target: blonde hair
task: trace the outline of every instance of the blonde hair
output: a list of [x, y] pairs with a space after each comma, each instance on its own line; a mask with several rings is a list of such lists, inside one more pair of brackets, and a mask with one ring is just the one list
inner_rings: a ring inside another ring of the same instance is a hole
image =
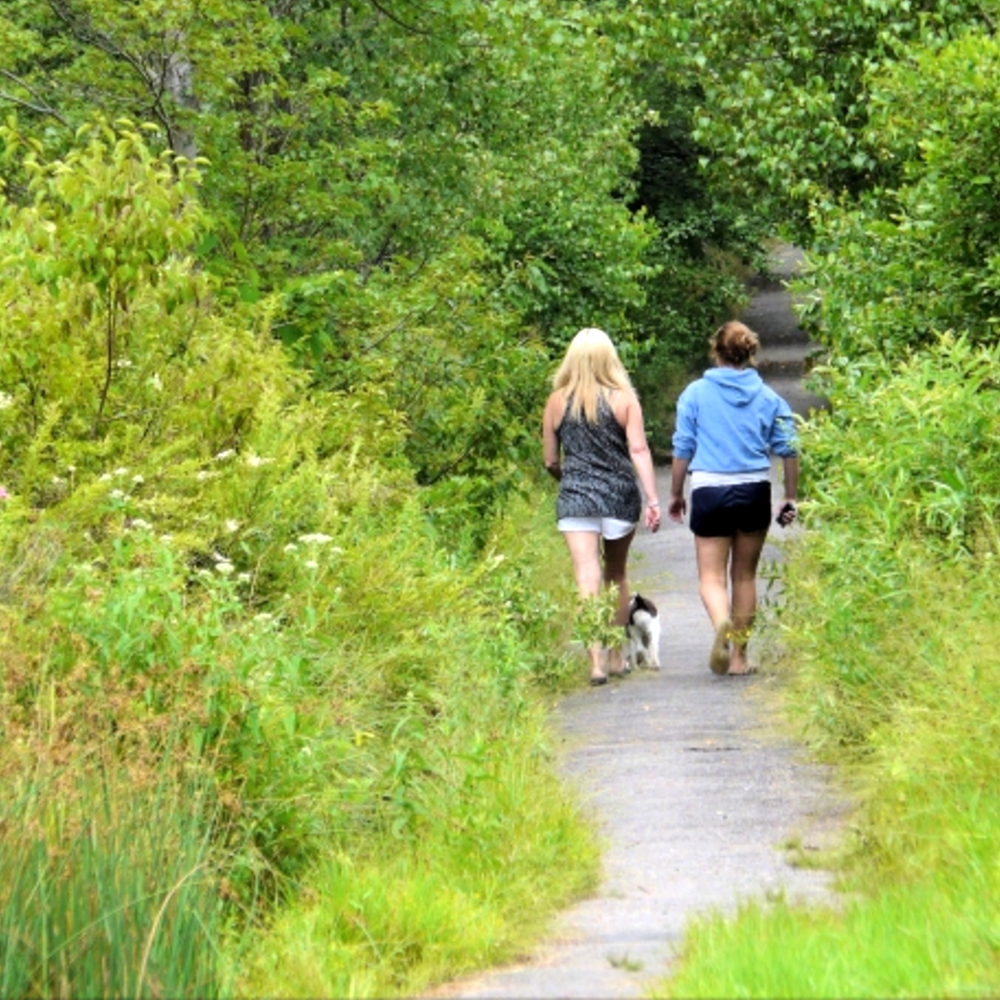
[[570, 343], [563, 359], [553, 378], [553, 389], [564, 391], [569, 403], [569, 415], [576, 420], [582, 415], [591, 423], [596, 423], [598, 418], [598, 401], [601, 396], [607, 400], [614, 391], [634, 392], [630, 379], [609, 336], [602, 330], [595, 328], [584, 328], [578, 332]]
[[714, 355], [718, 361], [730, 366], [739, 368], [755, 365], [755, 356], [759, 346], [759, 340], [756, 334], [740, 321], [729, 321], [721, 326], [715, 333], [710, 343]]

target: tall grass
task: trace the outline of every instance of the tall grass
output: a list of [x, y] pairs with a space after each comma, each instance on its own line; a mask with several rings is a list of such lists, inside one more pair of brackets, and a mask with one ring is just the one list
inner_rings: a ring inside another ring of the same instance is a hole
[[592, 832], [540, 761], [517, 748], [497, 746], [482, 758], [475, 777], [433, 807], [437, 815], [423, 826], [419, 839], [384, 838], [321, 862], [296, 900], [280, 912], [266, 934], [255, 941], [237, 986], [241, 995], [293, 997], [338, 996], [404, 996], [467, 971], [509, 959], [532, 942], [556, 910], [595, 886], [600, 858]]
[[0, 827], [0, 995], [48, 997], [113, 996], [212, 996], [217, 994], [217, 957], [223, 933], [211, 850], [209, 811], [198, 794], [180, 798], [170, 785], [139, 789], [111, 773], [81, 773], [75, 769], [25, 789], [21, 799], [5, 802]]
[[[572, 797], [555, 778], [543, 697], [581, 669], [560, 651], [572, 616], [556, 613], [564, 592], [571, 593], [571, 574], [548, 509], [513, 508], [511, 517], [496, 526], [479, 586], [488, 599], [485, 606], [455, 594], [450, 603], [463, 612], [450, 628], [421, 626], [419, 654], [404, 641], [386, 651], [372, 650], [375, 665], [388, 655], [397, 672], [415, 657], [427, 667], [418, 684], [415, 677], [371, 721], [361, 741], [382, 769], [372, 787], [378, 807], [364, 833], [332, 843], [260, 933], [252, 935], [238, 957], [232, 987], [243, 996], [401, 996], [469, 970], [507, 959], [531, 941], [555, 911], [597, 884], [600, 857], [595, 835]], [[366, 698], [365, 688], [352, 688], [354, 699]]]

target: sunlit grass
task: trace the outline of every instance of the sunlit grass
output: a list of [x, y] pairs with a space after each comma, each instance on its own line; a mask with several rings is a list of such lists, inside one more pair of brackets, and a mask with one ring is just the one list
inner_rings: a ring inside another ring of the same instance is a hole
[[558, 909], [595, 886], [600, 859], [593, 832], [541, 762], [514, 745], [496, 748], [490, 768], [479, 777], [480, 787], [441, 803], [435, 818], [413, 839], [385, 839], [320, 864], [249, 955], [236, 992], [249, 996], [405, 996], [420, 988], [510, 958], [531, 943]]
[[956, 894], [948, 881], [931, 878], [922, 883], [878, 893], [874, 899], [847, 903], [842, 912], [832, 909], [797, 908], [786, 904], [745, 903], [734, 921], [718, 916], [702, 919], [691, 927], [685, 939], [683, 959], [675, 976], [652, 995], [660, 997], [783, 997], [794, 998], [995, 996], [1000, 983], [1000, 966], [997, 961], [997, 915], [994, 897], [996, 886], [979, 886], [973, 895]]
[[[43, 548], [8, 534], [6, 556], [26, 581], [0, 609], [0, 776], [7, 806], [0, 815], [0, 958], [2, 995], [383, 995], [406, 992], [507, 957], [526, 945], [555, 911], [594, 884], [599, 861], [592, 829], [557, 779], [544, 706], [578, 670], [563, 652], [573, 617], [562, 609], [571, 578], [551, 569], [566, 554], [547, 510], [522, 505], [498, 523], [483, 556], [459, 562], [428, 543], [429, 529], [416, 504], [377, 521], [364, 514], [341, 527], [351, 546], [305, 532], [274, 567], [288, 575], [263, 614], [236, 573], [190, 569], [167, 541], [144, 529], [119, 532], [109, 558], [66, 565], [56, 529]], [[206, 789], [204, 811], [188, 793], [189, 779]]]

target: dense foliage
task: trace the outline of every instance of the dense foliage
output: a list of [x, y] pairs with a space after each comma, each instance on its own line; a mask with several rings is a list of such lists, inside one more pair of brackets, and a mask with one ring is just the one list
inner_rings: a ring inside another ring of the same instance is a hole
[[[713, 154], [705, 160], [714, 180], [742, 200], [748, 199], [802, 242], [811, 240], [810, 212], [816, 205], [854, 198], [875, 188], [892, 187], [900, 178], [900, 162], [877, 155], [880, 130], [870, 119], [874, 103], [872, 86], [881, 69], [907, 63], [913, 46], [937, 46], [980, 26], [990, 32], [995, 22], [995, 5], [974, 0], [906, 0], [902, 3], [865, 0], [790, 2], [786, 0], [690, 0], [679, 5], [664, 5], [680, 21], [700, 25], [686, 41], [689, 58], [700, 68], [705, 97], [696, 124], [695, 135]], [[904, 106], [923, 88], [908, 91]]]

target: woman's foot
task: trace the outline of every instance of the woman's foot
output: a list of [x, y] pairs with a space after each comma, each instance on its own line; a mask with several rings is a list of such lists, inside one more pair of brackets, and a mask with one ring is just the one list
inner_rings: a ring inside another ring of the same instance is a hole
[[744, 676], [756, 673], [758, 669], [747, 662], [746, 650], [746, 646], [734, 641], [728, 672], [728, 676]]
[[730, 661], [727, 671], [729, 675], [740, 676], [756, 673], [756, 667], [750, 665], [747, 658], [747, 651], [750, 634], [750, 628], [733, 629], [730, 634], [731, 648]]
[[732, 621], [728, 618], [724, 618], [716, 628], [715, 637], [709, 659], [709, 666], [713, 673], [721, 675], [731, 671], [731, 650], [730, 645], [732, 629]]
[[620, 650], [609, 650], [608, 657], [608, 672], [611, 676], [615, 676], [619, 677], [624, 676], [630, 672], [629, 665], [624, 661]]
[[602, 673], [592, 673], [590, 679], [591, 686], [600, 686], [608, 683], [608, 676]]

